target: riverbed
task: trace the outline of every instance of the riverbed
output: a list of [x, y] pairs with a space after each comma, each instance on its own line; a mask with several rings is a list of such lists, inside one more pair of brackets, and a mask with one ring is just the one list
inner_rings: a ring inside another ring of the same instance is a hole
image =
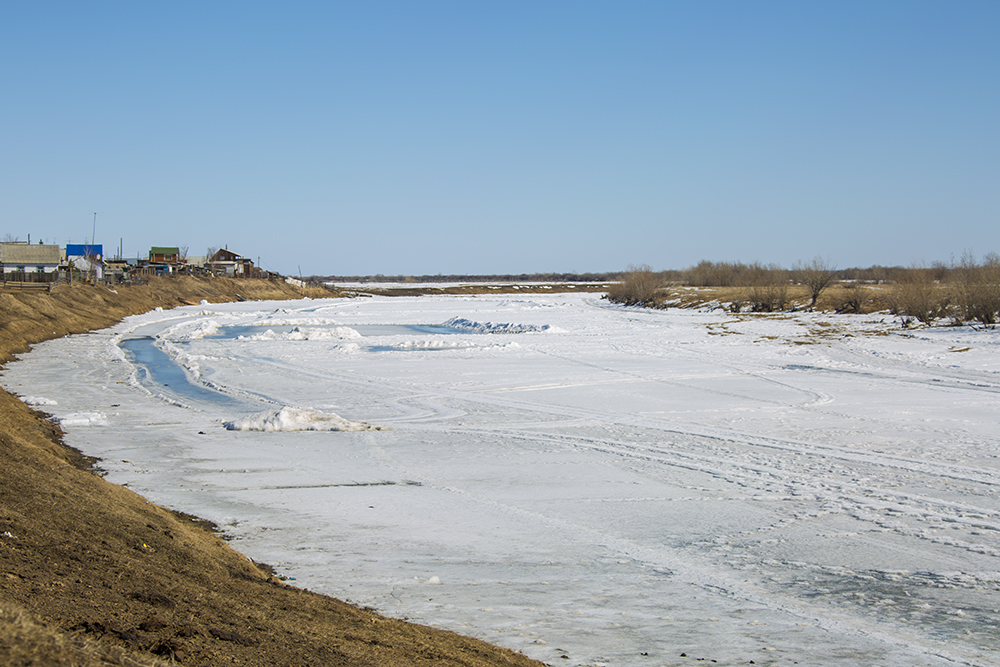
[[[613, 306], [593, 295], [557, 294], [315, 300], [192, 306], [133, 317], [112, 329], [43, 343], [4, 371], [3, 386], [60, 419], [69, 444], [100, 458], [110, 481], [125, 484], [153, 501], [213, 520], [237, 549], [300, 585], [397, 616], [479, 637], [560, 665], [658, 665], [717, 660], [719, 664], [911, 665], [998, 664], [1000, 605], [1000, 435], [1000, 361], [997, 332], [960, 327], [904, 330], [891, 317], [799, 313], [757, 316], [686, 310], [654, 311]], [[227, 424], [258, 424], [284, 410], [281, 429], [265, 431], [227, 428]]]

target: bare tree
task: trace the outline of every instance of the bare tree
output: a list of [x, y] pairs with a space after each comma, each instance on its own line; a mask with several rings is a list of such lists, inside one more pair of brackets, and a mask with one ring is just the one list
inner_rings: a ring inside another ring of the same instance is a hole
[[16, 243], [20, 240], [13, 234], [8, 232], [4, 235], [3, 242], [8, 243]]
[[210, 269], [214, 269], [214, 260], [215, 256], [218, 251], [218, 248], [210, 246], [206, 248], [205, 266]]
[[836, 274], [836, 267], [827, 260], [817, 256], [808, 264], [797, 263], [792, 272], [796, 281], [804, 286], [809, 290], [811, 300], [809, 308], [815, 308], [819, 297], [822, 293], [832, 282]]

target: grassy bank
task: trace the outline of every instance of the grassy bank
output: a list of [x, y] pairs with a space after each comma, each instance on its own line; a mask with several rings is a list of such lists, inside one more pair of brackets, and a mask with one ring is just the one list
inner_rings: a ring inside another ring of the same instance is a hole
[[[187, 665], [465, 665], [539, 665], [519, 654], [454, 634], [385, 618], [337, 600], [281, 584], [265, 569], [228, 547], [200, 521], [156, 506], [125, 488], [108, 483], [89, 471], [86, 458], [61, 444], [58, 427], [8, 393], [0, 392], [0, 639], [0, 665], [151, 665], [174, 660]], [[155, 280], [146, 286], [107, 288], [78, 285], [57, 287], [52, 293], [0, 292], [0, 360], [5, 362], [34, 343], [54, 337], [106, 327], [131, 314], [201, 302], [334, 296], [322, 288], [298, 289], [280, 282], [184, 278]]]

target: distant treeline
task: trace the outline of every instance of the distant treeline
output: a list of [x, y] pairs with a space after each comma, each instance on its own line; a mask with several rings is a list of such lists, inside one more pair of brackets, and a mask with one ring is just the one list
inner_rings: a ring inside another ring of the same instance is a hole
[[424, 283], [491, 282], [606, 282], [618, 279], [621, 272], [609, 273], [545, 273], [523, 274], [461, 275], [399, 275], [389, 276], [380, 274], [360, 276], [311, 276], [305, 280], [309, 282], [355, 283]]
[[[958, 274], [969, 271], [969, 257], [958, 263], [935, 262], [929, 265], [908, 267], [875, 265], [865, 268], [856, 267], [837, 269], [825, 261], [814, 260], [807, 265], [800, 264], [787, 268], [774, 264], [702, 261], [695, 265], [684, 269], [669, 269], [655, 272], [661, 282], [701, 287], [734, 287], [773, 281], [796, 281], [804, 269], [829, 273], [834, 281], [847, 281], [878, 284], [912, 281], [915, 275], [925, 276], [936, 282], [947, 282]], [[597, 273], [553, 273], [511, 274], [359, 275], [309, 276], [303, 280], [312, 283], [406, 283], [507, 282], [604, 282], [619, 281], [633, 269], [624, 271]], [[986, 255], [986, 264], [995, 262], [994, 255]]]
[[[800, 264], [788, 269], [775, 264], [732, 262], [715, 262], [704, 260], [688, 268], [663, 270], [656, 273], [661, 282], [701, 287], [736, 287], [766, 281], [794, 281], [804, 267]], [[630, 270], [625, 271], [594, 273], [472, 274], [391, 275], [309, 276], [303, 280], [312, 283], [413, 283], [548, 282], [603, 282], [620, 281]], [[911, 279], [915, 273], [927, 275], [940, 283], [961, 269], [961, 265], [936, 262], [926, 267], [874, 266], [866, 268], [852, 268], [836, 269], [824, 261], [813, 260], [808, 266], [831, 274], [833, 280], [862, 282], [876, 284], [902, 282]]]

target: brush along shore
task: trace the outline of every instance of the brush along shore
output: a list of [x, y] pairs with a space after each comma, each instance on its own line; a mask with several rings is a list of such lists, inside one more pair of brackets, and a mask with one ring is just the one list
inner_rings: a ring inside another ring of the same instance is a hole
[[653, 308], [718, 308], [733, 313], [765, 313], [807, 309], [861, 314], [885, 311], [899, 317], [904, 326], [918, 323], [929, 326], [942, 319], [954, 325], [968, 324], [992, 328], [1000, 321], [1000, 256], [989, 252], [980, 264], [970, 253], [963, 256], [961, 263], [949, 267], [939, 264], [926, 268], [877, 267], [837, 271], [819, 257], [808, 264], [799, 264], [791, 270], [754, 264], [704, 262], [684, 271], [655, 272], [647, 266], [632, 267], [609, 286], [604, 297], [615, 304]]
[[[462, 665], [467, 667], [541, 664], [513, 651], [448, 632], [390, 619], [332, 598], [284, 585], [264, 567], [231, 549], [203, 521], [156, 506], [128, 489], [108, 483], [89, 469], [93, 461], [62, 444], [60, 428], [10, 394], [0, 390], [0, 660], [2, 665], [154, 665], [179, 662], [185, 665], [309, 665], [342, 666]], [[161, 278], [142, 286], [57, 286], [51, 293], [0, 291], [0, 362], [6, 363], [41, 340], [108, 327], [128, 315], [208, 301], [264, 300], [338, 296], [323, 287], [298, 288], [279, 282], [217, 278]]]

